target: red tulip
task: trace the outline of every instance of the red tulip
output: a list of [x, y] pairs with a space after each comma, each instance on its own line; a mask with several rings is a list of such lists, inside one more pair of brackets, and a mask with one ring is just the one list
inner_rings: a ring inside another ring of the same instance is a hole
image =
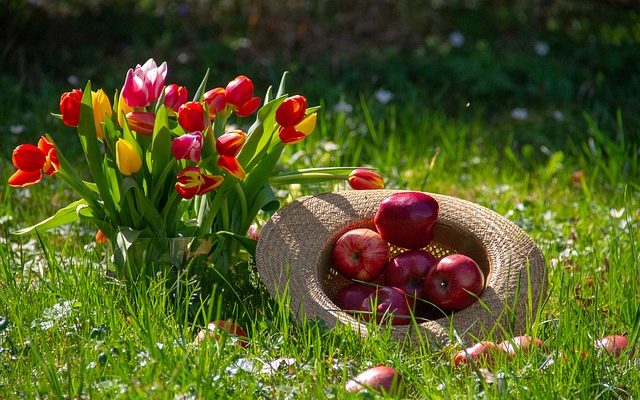
[[235, 113], [239, 117], [247, 117], [256, 111], [260, 105], [262, 99], [253, 96], [254, 90], [254, 86], [251, 80], [247, 77], [242, 75], [237, 77], [229, 83], [225, 89], [225, 99], [227, 104], [231, 105]]
[[225, 89], [221, 87], [206, 91], [204, 95], [204, 100], [208, 107], [209, 117], [211, 119], [213, 119], [217, 113], [221, 112], [226, 109]]
[[228, 156], [222, 156], [222, 155], [218, 157], [217, 166], [225, 170], [230, 174], [238, 179], [242, 180], [246, 177], [246, 173], [238, 161], [237, 158]]
[[384, 183], [383, 178], [379, 174], [372, 170], [368, 169], [359, 168], [354, 170], [349, 174], [348, 178], [348, 182], [350, 186], [354, 189], [358, 190], [375, 189], [384, 189]]
[[197, 195], [202, 195], [216, 189], [223, 182], [224, 178], [219, 175], [208, 175], [200, 168], [195, 166], [191, 166], [182, 170], [177, 176], [177, 181], [175, 185], [175, 188], [179, 195], [185, 199], [189, 199]]
[[300, 123], [304, 119], [307, 105], [306, 98], [299, 95], [295, 95], [284, 100], [276, 110], [275, 118], [277, 123], [284, 128], [292, 127]]
[[70, 92], [66, 92], [61, 95], [60, 103], [59, 105], [62, 116], [63, 123], [68, 126], [73, 127], [77, 127], [79, 124], [80, 111], [83, 93], [80, 89], [74, 89]]
[[241, 130], [235, 130], [228, 131], [219, 137], [216, 141], [216, 150], [220, 156], [226, 156], [235, 157], [241, 149], [246, 141], [246, 133]]
[[195, 101], [191, 101], [183, 104], [178, 111], [178, 121], [181, 127], [187, 132], [204, 131], [205, 129], [205, 117], [203, 105], [200, 103]]
[[278, 133], [281, 141], [286, 144], [291, 144], [296, 143], [302, 140], [307, 136], [312, 133], [315, 127], [317, 118], [317, 113], [313, 113], [305, 118], [299, 123], [297, 125], [289, 127], [281, 127]]
[[146, 107], [154, 101], [158, 99], [164, 86], [167, 69], [167, 65], [165, 61], [158, 67], [151, 57], [143, 66], [137, 65], [135, 69], [129, 69], [125, 81], [122, 91], [122, 96], [129, 107]]
[[108, 242], [108, 237], [105, 235], [104, 235], [103, 231], [99, 229], [96, 234], [95, 236], [95, 240], [97, 244], [104, 244]]
[[176, 160], [187, 159], [197, 163], [201, 158], [201, 152], [203, 141], [203, 137], [200, 131], [189, 133], [187, 133], [172, 140], [172, 151]]
[[153, 134], [153, 132], [155, 121], [155, 114], [151, 112], [144, 112], [134, 111], [126, 114], [127, 121], [129, 128], [133, 130], [142, 135], [149, 136]]
[[29, 144], [19, 145], [13, 152], [12, 157], [12, 161], [17, 170], [8, 180], [9, 185], [13, 187], [25, 187], [39, 182], [42, 178], [42, 170], [48, 175], [52, 175], [60, 169], [60, 165], [57, 155], [57, 151], [51, 142], [49, 142], [45, 136], [41, 136], [37, 146]]
[[164, 104], [167, 109], [173, 112], [177, 112], [180, 106], [186, 102], [188, 97], [188, 91], [186, 87], [175, 84], [170, 84], [165, 88], [164, 95]]

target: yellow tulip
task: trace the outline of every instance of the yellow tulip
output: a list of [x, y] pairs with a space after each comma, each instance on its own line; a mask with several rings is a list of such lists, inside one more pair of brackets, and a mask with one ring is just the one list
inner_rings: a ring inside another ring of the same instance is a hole
[[102, 89], [101, 89], [96, 92], [92, 91], [92, 104], [96, 133], [99, 140], [102, 140], [104, 138], [102, 125], [106, 118], [110, 118], [112, 114], [112, 107], [108, 97]]
[[127, 104], [122, 95], [122, 92], [120, 92], [118, 103], [117, 113], [119, 126], [123, 127], [125, 122], [124, 122], [126, 118], [125, 116], [130, 112], [134, 112], [134, 108], [127, 105]]
[[124, 139], [119, 139], [116, 143], [116, 163], [121, 173], [126, 176], [136, 173], [142, 167], [142, 159], [133, 144]]

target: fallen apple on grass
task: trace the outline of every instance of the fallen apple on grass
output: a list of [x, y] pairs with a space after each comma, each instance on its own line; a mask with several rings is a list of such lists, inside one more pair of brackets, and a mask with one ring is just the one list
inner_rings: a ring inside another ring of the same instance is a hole
[[468, 365], [473, 361], [474, 363], [485, 362], [487, 363], [492, 361], [492, 354], [502, 350], [493, 341], [481, 341], [468, 348], [461, 350], [454, 355], [453, 360], [454, 366]]
[[618, 357], [624, 352], [628, 345], [628, 340], [625, 336], [621, 335], [609, 335], [595, 341], [594, 345], [597, 351], [605, 351], [613, 356]]
[[389, 245], [378, 233], [370, 229], [364, 228], [358, 228], [347, 231], [335, 243], [332, 253], [332, 257], [333, 267], [345, 277], [351, 279], [355, 279], [365, 281], [372, 281], [381, 275], [389, 258]]
[[423, 286], [423, 298], [445, 311], [457, 311], [465, 308], [474, 303], [483, 291], [485, 282], [484, 275], [482, 271], [474, 260], [467, 256], [462, 254], [451, 254], [441, 259], [426, 275]]
[[381, 365], [365, 370], [352, 379], [347, 382], [345, 386], [345, 390], [350, 393], [357, 393], [369, 389], [378, 392], [395, 396], [403, 392], [403, 380], [402, 376], [395, 368]]
[[374, 216], [374, 224], [381, 237], [390, 243], [396, 246], [409, 249], [421, 249], [428, 245], [434, 238], [434, 226], [438, 217], [439, 205], [433, 197], [425, 193], [420, 192], [408, 191], [393, 194], [382, 200]]
[[248, 347], [249, 341], [246, 332], [241, 327], [231, 320], [216, 320], [218, 321], [213, 321], [208, 324], [206, 329], [201, 329], [194, 341], [194, 344], [199, 344], [209, 338], [219, 341], [228, 339], [244, 348]]
[[526, 353], [534, 346], [538, 348], [543, 348], [544, 344], [540, 339], [525, 335], [520, 335], [507, 340], [502, 341], [498, 345], [499, 348], [512, 358], [519, 352]]
[[378, 323], [391, 319], [392, 325], [400, 325], [410, 323], [414, 307], [414, 301], [413, 297], [407, 295], [405, 291], [399, 288], [384, 286], [380, 286], [362, 302], [360, 309], [363, 313], [364, 318], [368, 320], [374, 315]]
[[437, 263], [437, 259], [429, 252], [422, 250], [409, 250], [394, 257], [387, 263], [384, 273], [384, 281], [386, 286], [397, 287], [403, 289], [406, 293], [415, 297], [423, 297], [423, 286], [426, 275]]

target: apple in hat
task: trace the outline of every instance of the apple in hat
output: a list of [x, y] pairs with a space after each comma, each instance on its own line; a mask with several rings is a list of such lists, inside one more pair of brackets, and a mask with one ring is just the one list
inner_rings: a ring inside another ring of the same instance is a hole
[[367, 320], [375, 313], [378, 324], [384, 319], [392, 318], [392, 325], [398, 325], [407, 324], [411, 322], [411, 317], [414, 307], [414, 298], [407, 295], [405, 291], [399, 288], [384, 286], [380, 286], [374, 292], [364, 299], [360, 307], [361, 311], [368, 312], [364, 315]]
[[474, 260], [467, 256], [462, 254], [451, 254], [441, 259], [434, 268], [430, 270], [425, 278], [423, 286], [423, 298], [445, 311], [457, 311], [465, 308], [474, 303], [483, 291], [485, 282], [484, 275], [482, 271]]
[[380, 276], [389, 258], [389, 245], [378, 233], [370, 229], [364, 228], [358, 228], [347, 231], [339, 238], [334, 245], [332, 256], [333, 267], [346, 278], [367, 281], [373, 280]]
[[386, 286], [398, 287], [402, 289], [408, 294], [417, 297], [422, 297], [423, 285], [426, 275], [437, 263], [437, 259], [429, 252], [422, 250], [409, 250], [394, 257], [387, 263], [384, 273], [384, 282]]
[[434, 239], [434, 226], [438, 216], [439, 205], [433, 197], [423, 192], [408, 191], [393, 194], [381, 201], [375, 214], [374, 221], [376, 229], [383, 239], [396, 246], [409, 249], [420, 249], [425, 247]]

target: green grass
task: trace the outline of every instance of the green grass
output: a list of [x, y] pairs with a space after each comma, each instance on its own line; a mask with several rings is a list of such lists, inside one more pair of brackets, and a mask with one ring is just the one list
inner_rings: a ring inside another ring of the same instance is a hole
[[[545, 255], [549, 278], [548, 296], [538, 318], [527, 327], [547, 344], [547, 350], [521, 355], [510, 361], [503, 357], [479, 370], [451, 368], [451, 357], [461, 348], [453, 336], [448, 346], [394, 340], [385, 328], [365, 339], [343, 326], [330, 327], [316, 321], [296, 322], [289, 310], [287, 297], [272, 299], [260, 285], [237, 296], [219, 292], [204, 306], [195, 323], [187, 323], [175, 309], [162, 281], [128, 290], [104, 274], [104, 249], [93, 246], [93, 228], [83, 225], [39, 237], [19, 238], [9, 232], [37, 221], [70, 199], [70, 193], [52, 178], [26, 191], [0, 187], [0, 317], [0, 398], [372, 398], [345, 394], [344, 383], [357, 372], [380, 363], [397, 367], [405, 377], [409, 398], [640, 398], [640, 359], [596, 354], [592, 341], [607, 334], [624, 333], [636, 343], [640, 326], [640, 213], [638, 145], [628, 139], [621, 125], [616, 132], [604, 132], [589, 119], [569, 121], [590, 126], [589, 139], [572, 141], [564, 148], [537, 147], [519, 139], [523, 125], [490, 125], [474, 111], [455, 117], [414, 106], [386, 105], [355, 99], [352, 113], [336, 113], [328, 105], [322, 113], [317, 131], [301, 144], [291, 147], [283, 161], [282, 168], [328, 165], [372, 165], [385, 176], [388, 187], [445, 193], [476, 202], [506, 216], [527, 231]], [[197, 346], [191, 342], [206, 321], [231, 317], [247, 330], [251, 344], [246, 350], [227, 341], [219, 345], [213, 340]], [[290, 198], [346, 187], [342, 185], [295, 188], [281, 194]], [[2, 182], [13, 172], [6, 153], [2, 159]], [[483, 339], [499, 341], [506, 337], [497, 335]], [[571, 179], [580, 170], [582, 179]]]

